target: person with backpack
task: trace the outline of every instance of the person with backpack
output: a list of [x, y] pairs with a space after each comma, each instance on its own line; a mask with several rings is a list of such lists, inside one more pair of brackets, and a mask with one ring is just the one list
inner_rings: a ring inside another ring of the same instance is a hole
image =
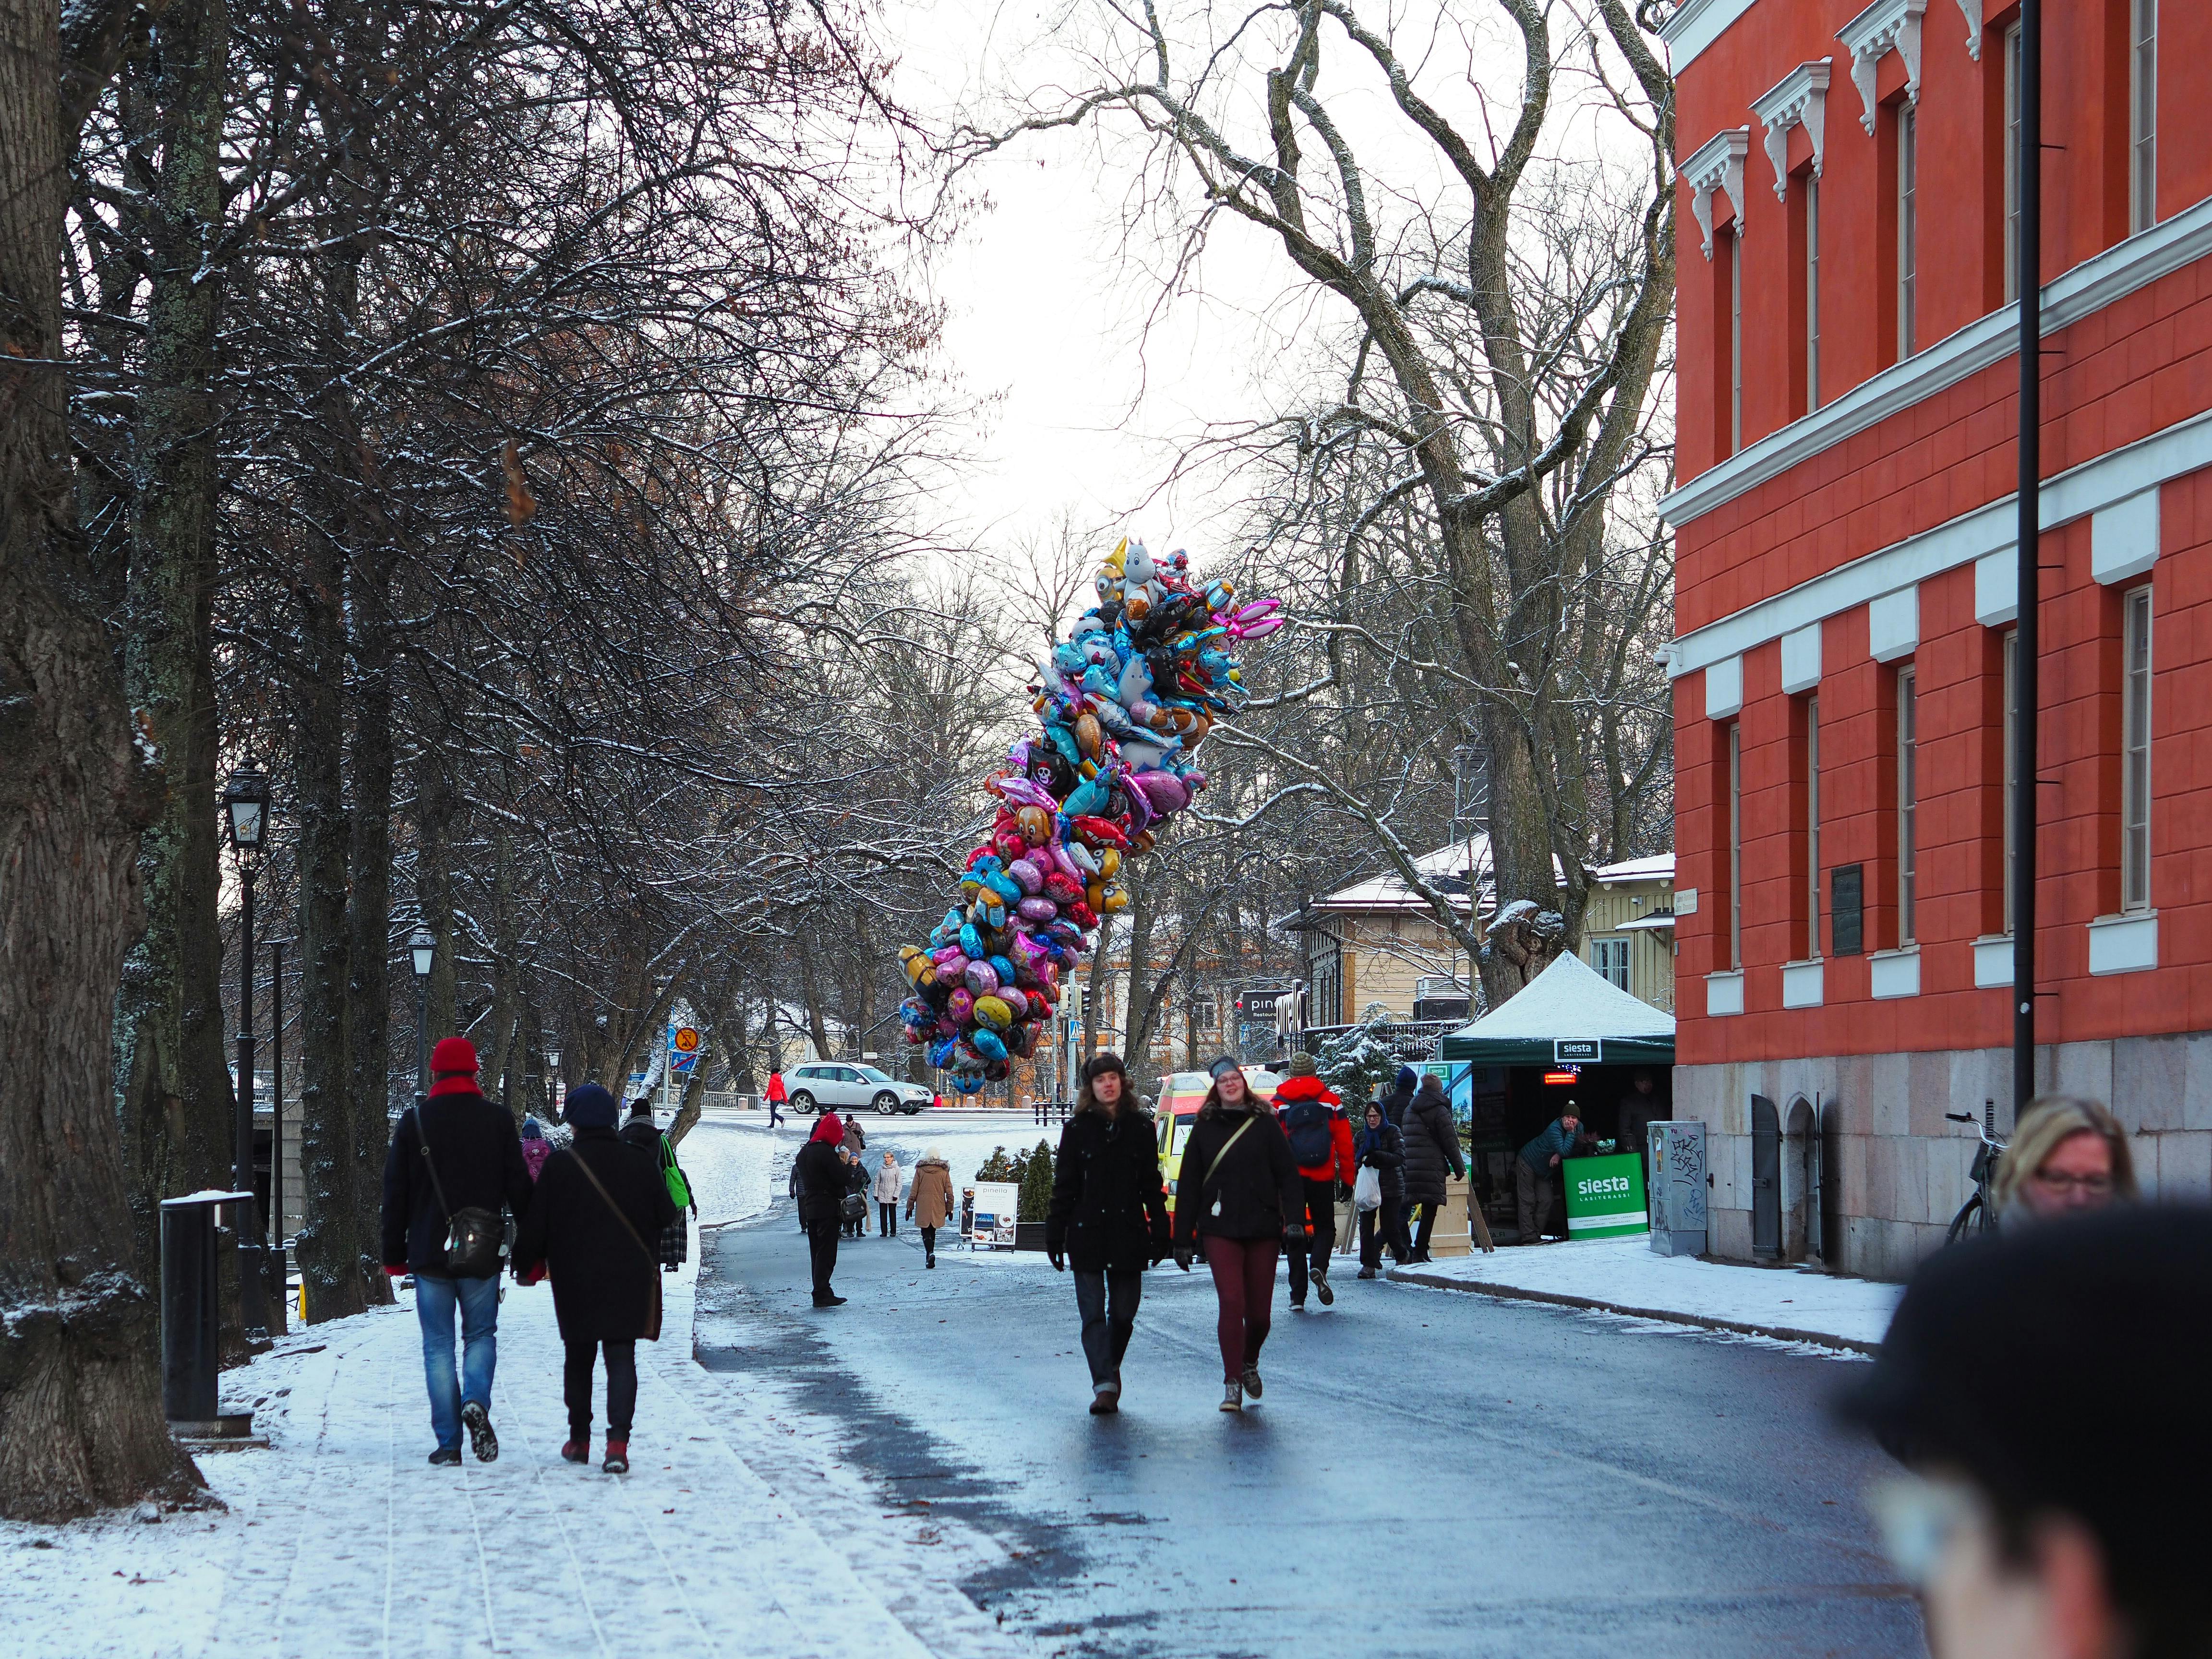
[[659, 1339], [662, 1310], [659, 1264], [653, 1241], [678, 1214], [653, 1152], [617, 1133], [617, 1102], [599, 1085], [584, 1085], [568, 1094], [564, 1110], [574, 1133], [570, 1146], [548, 1160], [514, 1243], [516, 1267], [526, 1271], [544, 1263], [550, 1279], [557, 1324], [564, 1347], [563, 1389], [570, 1432], [560, 1456], [572, 1463], [589, 1462], [593, 1371], [603, 1353], [606, 1378], [606, 1436], [602, 1471], [625, 1474], [637, 1395], [635, 1343]]
[[1332, 1305], [1335, 1297], [1327, 1277], [1336, 1231], [1334, 1202], [1338, 1183], [1350, 1183], [1356, 1175], [1351, 1129], [1338, 1097], [1318, 1076], [1312, 1055], [1301, 1052], [1291, 1054], [1275, 1093], [1276, 1106], [1304, 1186], [1305, 1218], [1309, 1231], [1305, 1248], [1291, 1252], [1289, 1262], [1290, 1304], [1294, 1312], [1304, 1310], [1310, 1285], [1323, 1306]]
[[784, 1121], [780, 1109], [787, 1101], [787, 1091], [781, 1074], [779, 1071], [772, 1073], [768, 1083], [764, 1097], [769, 1114], [769, 1125], [772, 1129]]
[[926, 1268], [934, 1269], [936, 1232], [952, 1219], [953, 1197], [949, 1166], [939, 1146], [927, 1146], [915, 1169], [906, 1200], [906, 1218], [917, 1223], [924, 1243]]
[[898, 1206], [902, 1190], [902, 1173], [893, 1153], [886, 1150], [872, 1182], [872, 1193], [878, 1209], [878, 1237], [896, 1237]]
[[629, 1118], [619, 1133], [619, 1138], [650, 1158], [659, 1172], [677, 1214], [662, 1230], [658, 1242], [659, 1262], [665, 1270], [676, 1271], [688, 1258], [689, 1229], [685, 1212], [695, 1220], [698, 1212], [687, 1180], [669, 1138], [655, 1126], [650, 1098], [641, 1097], [633, 1103]]
[[1073, 1263], [1082, 1343], [1092, 1381], [1091, 1414], [1117, 1413], [1122, 1389], [1121, 1370], [1140, 1301], [1143, 1272], [1165, 1257], [1170, 1240], [1155, 1122], [1151, 1112], [1129, 1095], [1125, 1066], [1118, 1054], [1103, 1051], [1090, 1061], [1054, 1161], [1053, 1192], [1046, 1222], [1046, 1254], [1056, 1272]]
[[[1358, 1277], [1363, 1280], [1377, 1278], [1382, 1247], [1387, 1244], [1395, 1261], [1403, 1265], [1413, 1254], [1407, 1236], [1402, 1203], [1404, 1156], [1402, 1133], [1389, 1118], [1380, 1098], [1366, 1106], [1366, 1124], [1355, 1139], [1354, 1157], [1361, 1172], [1355, 1181], [1365, 1181], [1372, 1171], [1376, 1202], [1358, 1208], [1361, 1264]], [[1360, 1203], [1360, 1194], [1355, 1190], [1355, 1205]]]
[[1430, 1261], [1429, 1245], [1447, 1194], [1446, 1171], [1455, 1178], [1465, 1178], [1466, 1165], [1459, 1147], [1456, 1127], [1441, 1081], [1432, 1073], [1423, 1076], [1407, 1108], [1402, 1128], [1405, 1195], [1409, 1206], [1419, 1206], [1422, 1212], [1418, 1235], [1413, 1237], [1410, 1261], [1415, 1264]]
[[847, 1193], [844, 1161], [840, 1155], [844, 1132], [842, 1121], [834, 1112], [822, 1112], [807, 1141], [794, 1158], [793, 1177], [800, 1222], [809, 1241], [814, 1307], [841, 1306], [847, 1299], [836, 1295], [831, 1285], [843, 1224], [843, 1204]]
[[[520, 1218], [531, 1207], [532, 1185], [512, 1114], [484, 1099], [477, 1086], [477, 1056], [471, 1042], [457, 1036], [441, 1039], [432, 1051], [433, 1087], [400, 1119], [392, 1133], [383, 1176], [380, 1257], [390, 1277], [413, 1273], [432, 1425], [437, 1443], [429, 1463], [458, 1466], [464, 1427], [479, 1462], [495, 1461], [500, 1447], [489, 1415], [495, 1366], [502, 1208]], [[463, 1354], [456, 1374], [454, 1328], [459, 1313]]]
[[1195, 1250], [1204, 1250], [1218, 1297], [1217, 1337], [1223, 1359], [1224, 1382], [1222, 1412], [1242, 1412], [1243, 1398], [1261, 1399], [1262, 1385], [1256, 1361], [1270, 1329], [1272, 1291], [1279, 1251], [1303, 1247], [1307, 1234], [1303, 1218], [1305, 1189], [1279, 1121], [1251, 1091], [1238, 1061], [1224, 1054], [1209, 1069], [1213, 1080], [1183, 1147], [1174, 1217], [1174, 1256], [1179, 1268], [1188, 1272]]

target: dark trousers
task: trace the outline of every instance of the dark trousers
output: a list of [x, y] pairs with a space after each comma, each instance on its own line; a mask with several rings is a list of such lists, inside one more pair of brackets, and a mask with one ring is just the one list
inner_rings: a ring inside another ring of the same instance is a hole
[[1416, 1206], [1420, 1212], [1418, 1231], [1413, 1233], [1411, 1251], [1412, 1258], [1417, 1261], [1427, 1261], [1429, 1249], [1443, 1205], [1436, 1202], [1424, 1202]]
[[1255, 1364], [1270, 1330], [1272, 1288], [1281, 1242], [1276, 1238], [1233, 1239], [1207, 1235], [1202, 1240], [1218, 1297], [1217, 1337], [1224, 1367], [1224, 1381], [1240, 1381], [1243, 1369]]
[[1291, 1248], [1289, 1258], [1290, 1299], [1294, 1305], [1305, 1301], [1310, 1275], [1325, 1278], [1334, 1241], [1334, 1180], [1302, 1177], [1310, 1234], [1303, 1248]]
[[1081, 1325], [1081, 1340], [1094, 1384], [1118, 1379], [1121, 1363], [1132, 1335], [1141, 1295], [1142, 1274], [1139, 1270], [1085, 1272], [1078, 1269], [1073, 1273]]
[[896, 1232], [897, 1206], [896, 1203], [878, 1201], [878, 1233], [880, 1237], [895, 1236]]
[[770, 1098], [767, 1103], [769, 1124], [771, 1127], [778, 1126], [784, 1121], [778, 1109], [780, 1103]]
[[1403, 1265], [1413, 1254], [1406, 1235], [1404, 1211], [1401, 1203], [1395, 1198], [1386, 1198], [1379, 1207], [1358, 1212], [1360, 1253], [1363, 1267], [1377, 1268], [1383, 1248], [1387, 1245], [1395, 1261]]
[[935, 1237], [938, 1230], [933, 1227], [922, 1227], [921, 1231], [925, 1248], [926, 1256], [933, 1256]]
[[1515, 1159], [1517, 1221], [1522, 1240], [1526, 1243], [1536, 1241], [1547, 1223], [1556, 1188], [1556, 1178], [1552, 1171], [1538, 1172], [1524, 1160]]
[[836, 1262], [842, 1222], [835, 1218], [811, 1222], [807, 1226], [814, 1294], [817, 1299], [832, 1295], [830, 1283]]
[[564, 1397], [569, 1420], [570, 1438], [580, 1444], [588, 1442], [592, 1419], [592, 1382], [596, 1352], [604, 1349], [606, 1379], [606, 1418], [610, 1441], [627, 1442], [630, 1434], [638, 1389], [634, 1340], [606, 1340], [603, 1342], [585, 1339], [564, 1340]]

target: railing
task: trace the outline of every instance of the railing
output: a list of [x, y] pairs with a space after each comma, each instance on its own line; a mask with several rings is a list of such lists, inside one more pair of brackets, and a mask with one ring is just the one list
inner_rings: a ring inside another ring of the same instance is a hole
[[1033, 1122], [1041, 1127], [1054, 1122], [1066, 1123], [1073, 1113], [1073, 1103], [1065, 1101], [1051, 1101], [1036, 1100], [1031, 1103]]

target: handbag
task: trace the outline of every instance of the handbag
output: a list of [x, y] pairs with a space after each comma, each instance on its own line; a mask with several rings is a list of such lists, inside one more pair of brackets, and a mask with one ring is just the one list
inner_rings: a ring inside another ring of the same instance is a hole
[[1358, 1172], [1353, 1189], [1353, 1207], [1358, 1211], [1372, 1211], [1379, 1208], [1382, 1201], [1382, 1186], [1379, 1169], [1373, 1166], [1363, 1166]]
[[657, 1341], [660, 1334], [663, 1313], [659, 1260], [653, 1250], [647, 1247], [632, 1223], [613, 1200], [586, 1162], [571, 1147], [567, 1152], [647, 1258], [652, 1288], [651, 1310], [643, 1340]]
[[[1244, 1121], [1229, 1138], [1210, 1162], [1200, 1188], [1202, 1200], [1206, 1184], [1211, 1182], [1219, 1169], [1223, 1159], [1255, 1121], [1255, 1115], [1248, 1114]], [[1221, 1214], [1221, 1200], [1217, 1194], [1208, 1212], [1217, 1217]]]
[[661, 1170], [665, 1185], [672, 1201], [680, 1212], [693, 1206], [693, 1197], [686, 1178], [679, 1165], [672, 1145], [664, 1133], [659, 1139]]
[[842, 1198], [841, 1212], [843, 1220], [855, 1222], [865, 1219], [867, 1212], [867, 1201], [861, 1194], [856, 1191], [849, 1191]]
[[467, 1206], [457, 1212], [448, 1206], [427, 1138], [427, 1125], [418, 1105], [415, 1111], [421, 1153], [429, 1174], [434, 1194], [447, 1222], [447, 1236], [441, 1254], [444, 1277], [477, 1279], [498, 1275], [504, 1227], [497, 1212], [480, 1206]]

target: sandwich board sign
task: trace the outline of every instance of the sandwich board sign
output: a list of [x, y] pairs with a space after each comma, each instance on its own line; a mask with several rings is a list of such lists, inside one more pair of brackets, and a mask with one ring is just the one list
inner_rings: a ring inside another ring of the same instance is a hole
[[970, 1238], [973, 1245], [987, 1248], [1014, 1249], [1019, 1188], [1015, 1182], [977, 1182], [975, 1187]]

